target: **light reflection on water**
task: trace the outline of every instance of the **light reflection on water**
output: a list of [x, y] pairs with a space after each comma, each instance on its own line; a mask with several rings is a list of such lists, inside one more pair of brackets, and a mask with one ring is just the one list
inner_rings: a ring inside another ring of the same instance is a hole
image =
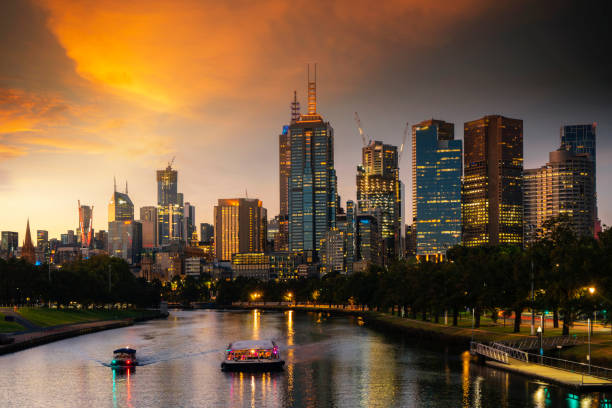
[[[557, 387], [474, 364], [467, 352], [447, 351], [445, 347], [384, 334], [371, 330], [356, 318], [334, 317], [324, 313], [249, 311], [174, 311], [170, 318], [66, 340], [0, 357], [0, 407], [44, 406], [49, 407], [132, 407], [155, 406], [216, 407], [412, 407], [462, 406], [467, 407], [567, 407], [571, 408], [612, 407], [609, 397], [604, 394], [577, 395]], [[226, 345], [233, 340], [271, 338], [277, 342], [287, 363], [284, 371], [276, 373], [222, 373], [219, 366]], [[126, 344], [135, 346], [144, 365], [130, 371], [114, 371], [102, 364], [110, 359], [113, 349]]]

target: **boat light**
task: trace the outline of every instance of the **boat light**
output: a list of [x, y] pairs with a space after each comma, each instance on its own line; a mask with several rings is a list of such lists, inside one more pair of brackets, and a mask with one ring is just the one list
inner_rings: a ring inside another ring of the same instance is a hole
[[127, 360], [127, 361], [128, 366], [131, 362], [130, 360]]

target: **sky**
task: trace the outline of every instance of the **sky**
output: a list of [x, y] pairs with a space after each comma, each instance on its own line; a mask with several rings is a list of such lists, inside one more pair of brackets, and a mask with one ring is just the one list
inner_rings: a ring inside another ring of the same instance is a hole
[[[612, 225], [612, 191], [606, 177], [612, 173], [612, 32], [609, 22], [612, 6], [604, 2], [457, 0], [449, 3], [414, 0], [376, 2], [355, 0], [321, 1], [237, 0], [229, 1], [173, 0], [122, 1], [118, 0], [2, 0], [0, 8], [0, 230], [18, 231], [22, 241], [28, 216], [32, 231], [46, 229], [52, 238], [78, 226], [77, 202], [94, 206], [94, 229], [107, 229], [107, 205], [113, 191], [113, 176], [122, 191], [127, 180], [137, 219], [140, 207], [157, 204], [155, 173], [173, 159], [184, 200], [196, 205], [196, 222], [211, 222], [216, 199], [248, 196], [262, 199], [271, 219], [279, 211], [278, 134], [289, 119], [293, 90], [306, 108], [307, 64], [318, 63], [318, 110], [335, 129], [335, 163], [342, 202], [355, 198], [356, 167], [361, 159], [362, 142], [353, 118], [357, 111], [369, 138], [400, 146], [406, 123], [411, 125], [432, 117], [455, 123], [455, 138], [463, 138], [462, 123], [492, 113], [524, 120], [525, 168], [539, 167], [547, 162], [549, 152], [559, 148], [559, 128], [564, 124], [597, 122], [597, 187], [600, 219]], [[411, 214], [409, 152], [401, 158], [400, 175], [406, 187], [406, 214]]]

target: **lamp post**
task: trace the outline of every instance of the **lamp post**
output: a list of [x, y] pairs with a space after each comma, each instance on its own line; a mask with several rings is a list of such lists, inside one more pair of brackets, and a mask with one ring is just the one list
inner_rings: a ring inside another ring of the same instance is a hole
[[534, 285], [534, 275], [533, 264], [533, 260], [531, 260], [531, 272], [530, 276], [531, 280], [531, 324], [530, 333], [533, 337], [534, 333], [535, 321], [534, 304], [535, 300]]
[[538, 337], [539, 335], [540, 345], [540, 363], [542, 363], [543, 349], [543, 335], [542, 328], [540, 325], [537, 329]]
[[587, 356], [588, 366], [588, 371], [589, 375], [591, 371], [591, 344], [590, 337], [591, 339], [590, 332], [590, 324], [591, 326], [590, 316], [587, 320], [588, 340], [588, 352]]

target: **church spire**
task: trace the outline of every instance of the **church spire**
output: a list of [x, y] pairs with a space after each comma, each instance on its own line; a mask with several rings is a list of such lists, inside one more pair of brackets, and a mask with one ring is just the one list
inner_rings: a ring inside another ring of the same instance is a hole
[[28, 217], [25, 238], [22, 246], [21, 257], [28, 262], [34, 264], [36, 261], [35, 250], [32, 242], [30, 230], [29, 219]]

